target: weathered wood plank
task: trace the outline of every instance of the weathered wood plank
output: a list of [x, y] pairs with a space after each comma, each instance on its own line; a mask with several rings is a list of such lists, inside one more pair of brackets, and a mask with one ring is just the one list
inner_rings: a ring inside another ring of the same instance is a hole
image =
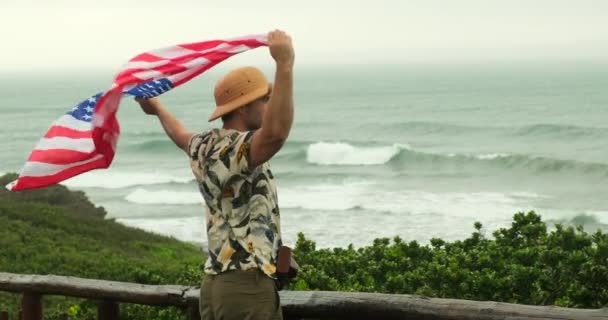
[[161, 305], [186, 306], [182, 293], [190, 287], [169, 285], [159, 286], [138, 284], [71, 277], [48, 275], [44, 276], [38, 275], [24, 275], [5, 273], [0, 272], [0, 291], [17, 292], [27, 292], [45, 294], [51, 294], [84, 298], [95, 300], [108, 300], [131, 303], [149, 305]]
[[42, 295], [37, 293], [28, 292], [24, 292], [22, 298], [22, 313], [23, 311], [22, 318], [24, 320], [42, 320]]
[[[280, 296], [285, 318], [383, 319], [468, 320], [558, 320], [562, 319], [583, 320], [608, 320], [608, 308], [600, 309], [573, 309], [548, 306], [531, 306], [492, 302], [483, 302], [463, 300], [429, 298], [410, 295], [398, 295], [367, 293], [311, 291], [281, 291]], [[31, 292], [43, 294], [54, 294], [92, 299], [152, 305], [160, 305], [184, 307], [198, 305], [199, 289], [180, 286], [153, 286], [107, 281], [55, 276], [18, 275], [5, 273], [0, 273], [0, 291], [23, 292]]]
[[552, 319], [593, 320], [608, 319], [608, 308], [600, 309], [574, 309], [549, 306], [532, 306], [492, 302], [484, 302], [450, 299], [440, 299], [409, 295], [398, 295], [367, 293], [311, 291], [286, 291], [280, 293], [283, 310], [285, 317], [358, 319], [402, 319], [415, 320], [419, 319], [430, 320], [499, 320], [543, 320]]

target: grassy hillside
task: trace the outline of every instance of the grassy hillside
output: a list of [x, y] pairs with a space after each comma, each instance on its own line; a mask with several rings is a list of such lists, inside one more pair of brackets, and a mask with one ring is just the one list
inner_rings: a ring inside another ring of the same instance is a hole
[[[0, 188], [0, 271], [27, 274], [51, 274], [152, 284], [175, 284], [198, 285], [200, 280], [200, 265], [203, 261], [203, 256], [197, 246], [125, 226], [110, 220], [104, 219], [106, 213], [103, 208], [94, 206], [83, 192], [69, 190], [61, 185], [48, 188], [16, 193]], [[88, 304], [64, 299], [56, 299], [55, 303], [50, 303], [48, 309], [84, 315], [89, 313]], [[14, 310], [15, 297], [4, 294], [0, 300], [0, 310]], [[0, 180], [2, 186], [14, 179], [16, 175], [4, 175]]]

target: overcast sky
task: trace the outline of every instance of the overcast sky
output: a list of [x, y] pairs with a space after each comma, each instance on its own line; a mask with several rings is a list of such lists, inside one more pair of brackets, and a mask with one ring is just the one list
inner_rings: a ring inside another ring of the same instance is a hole
[[[292, 1], [266, 0], [195, 1], [65, 0], [0, 0], [0, 39], [2, 44], [0, 70], [31, 69], [117, 68], [134, 55], [142, 51], [174, 44], [263, 33], [275, 27], [287, 30], [294, 38], [298, 65], [382, 63], [468, 63], [502, 61], [608, 61], [608, 1], [604, 0], [442, 0], [387, 0], [365, 1], [323, 0]], [[268, 59], [266, 47], [238, 56], [239, 62], [262, 62]]]

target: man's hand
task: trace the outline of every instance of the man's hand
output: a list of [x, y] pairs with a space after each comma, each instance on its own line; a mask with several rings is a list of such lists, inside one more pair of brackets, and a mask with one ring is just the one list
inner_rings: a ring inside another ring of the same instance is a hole
[[275, 30], [268, 33], [268, 44], [270, 53], [274, 60], [275, 60], [278, 67], [284, 67], [289, 68], [293, 67], [295, 56], [291, 37], [283, 31], [279, 30]]
[[158, 98], [154, 97], [149, 99], [143, 98], [137, 98], [136, 96], [135, 101], [137, 101], [140, 105], [140, 106], [145, 113], [149, 115], [158, 115], [160, 103]]

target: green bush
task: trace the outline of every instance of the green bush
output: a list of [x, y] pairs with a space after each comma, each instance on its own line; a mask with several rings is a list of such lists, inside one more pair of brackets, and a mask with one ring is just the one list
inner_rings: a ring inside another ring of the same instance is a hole
[[376, 239], [371, 246], [359, 248], [316, 249], [314, 242], [299, 233], [295, 251], [296, 256], [302, 268], [293, 286], [297, 290], [317, 290], [358, 291], [423, 295], [433, 297], [475, 300], [487, 300], [536, 305], [553, 305], [582, 308], [598, 308], [608, 306], [608, 235], [598, 231], [593, 234], [586, 233], [582, 227], [565, 227], [559, 224], [549, 233], [546, 225], [535, 212], [515, 214], [510, 228], [501, 228], [493, 233], [493, 239], [488, 239], [482, 235], [480, 222], [475, 224], [476, 231], [467, 239], [450, 243], [435, 238], [430, 241], [430, 245], [421, 245], [415, 241], [407, 243], [396, 237], [391, 242], [388, 238]]

